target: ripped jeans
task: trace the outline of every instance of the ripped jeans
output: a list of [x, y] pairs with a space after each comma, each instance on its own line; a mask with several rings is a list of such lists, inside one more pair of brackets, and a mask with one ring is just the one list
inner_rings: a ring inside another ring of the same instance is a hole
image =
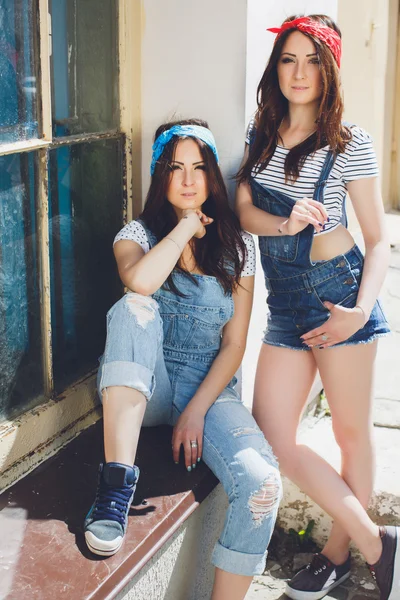
[[[208, 310], [213, 308], [179, 302], [176, 307], [165, 294], [155, 296], [158, 300], [129, 292], [111, 308], [107, 316], [107, 340], [98, 375], [98, 386], [100, 397], [103, 390], [112, 386], [126, 386], [142, 392], [148, 401], [143, 426], [163, 424], [174, 425], [207, 374], [218, 351], [202, 351], [196, 337], [198, 330], [207, 326], [211, 331], [213, 318], [221, 318], [221, 311]], [[213, 552], [212, 561], [215, 566], [231, 573], [250, 576], [264, 573], [267, 549], [273, 530], [282, 493], [279, 470], [271, 449], [250, 413], [242, 403], [236, 390], [235, 379], [230, 382], [207, 412], [205, 421], [202, 458], [222, 484], [229, 500], [229, 504], [222, 532]], [[207, 292], [208, 303], [212, 302], [212, 292], [217, 290], [205, 280], [200, 284], [209, 285]], [[208, 309], [207, 320], [199, 324], [196, 320]], [[200, 341], [207, 338], [203, 331]]]

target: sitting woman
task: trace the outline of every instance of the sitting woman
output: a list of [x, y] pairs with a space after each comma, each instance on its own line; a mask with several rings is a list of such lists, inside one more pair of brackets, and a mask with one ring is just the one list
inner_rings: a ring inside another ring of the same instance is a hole
[[173, 459], [178, 464], [180, 449], [183, 445], [186, 470], [191, 471], [202, 458], [221, 482], [229, 498], [229, 505], [223, 530], [212, 557], [216, 570], [212, 599], [244, 599], [253, 575], [262, 573], [281, 495], [281, 483], [276, 461], [263, 435], [235, 389], [235, 373], [242, 362], [252, 305], [255, 255], [252, 236], [241, 232], [238, 220], [229, 206], [227, 194], [218, 164], [218, 157], [213, 136], [205, 122], [193, 119], [162, 125], [156, 132], [151, 169], [152, 178], [144, 210], [139, 219], [126, 225], [116, 237], [114, 250], [121, 280], [130, 291], [111, 308], [107, 316], [107, 340], [98, 375], [98, 386], [104, 409], [105, 463], [101, 470], [96, 499], [85, 521], [85, 538], [90, 551], [105, 556], [114, 554], [121, 546], [127, 526], [127, 517], [140, 471], [134, 464], [140, 425], [173, 424], [172, 449]]

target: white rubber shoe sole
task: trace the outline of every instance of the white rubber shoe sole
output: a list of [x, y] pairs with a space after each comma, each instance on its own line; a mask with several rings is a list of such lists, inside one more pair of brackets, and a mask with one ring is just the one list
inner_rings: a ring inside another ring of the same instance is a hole
[[[325, 597], [331, 591], [350, 577], [350, 572], [348, 572], [330, 586], [322, 590], [316, 592], [304, 591], [296, 590], [292, 588], [287, 583], [285, 593], [286, 595], [293, 600], [319, 600]], [[392, 600], [400, 600], [400, 597], [396, 599], [394, 595]]]
[[124, 538], [120, 536], [111, 541], [107, 541], [101, 540], [95, 536], [89, 531], [85, 531], [85, 537], [86, 543], [88, 547], [91, 552], [97, 555], [104, 556], [111, 556], [115, 554], [121, 548]]

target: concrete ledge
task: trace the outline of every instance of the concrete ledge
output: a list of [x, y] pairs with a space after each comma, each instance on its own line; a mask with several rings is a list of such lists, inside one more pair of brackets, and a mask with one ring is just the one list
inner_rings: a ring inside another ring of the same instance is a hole
[[201, 504], [198, 508], [145, 566], [118, 595], [114, 600], [209, 600], [211, 594], [214, 577], [214, 568], [211, 563], [211, 553], [218, 538], [228, 504], [227, 497], [220, 483]]
[[[151, 564], [158, 566], [148, 580], [146, 598], [154, 599], [153, 590], [159, 590], [168, 578], [174, 581], [176, 595], [181, 580], [187, 591], [189, 583], [203, 585], [200, 580], [193, 577], [198, 561], [204, 571], [216, 536], [222, 525], [222, 513], [217, 511], [212, 500], [208, 520], [204, 525], [201, 515], [196, 515], [198, 507], [219, 483], [203, 462], [190, 474], [181, 465], [175, 466], [171, 455], [171, 427], [146, 428], [142, 430], [136, 461], [142, 472], [129, 518], [129, 527], [123, 547], [115, 556], [106, 559], [90, 554], [84, 542], [82, 528], [84, 518], [94, 498], [98, 465], [103, 455], [102, 442], [102, 422], [98, 422], [74, 440], [56, 456], [48, 460], [0, 496], [0, 598], [11, 600], [50, 600], [64, 598], [71, 600], [101, 600], [114, 598], [128, 586], [128, 593], [133, 593], [132, 577], [141, 580], [141, 570], [159, 551], [160, 564], [156, 558]], [[201, 556], [199, 544], [196, 551], [189, 552], [189, 548], [196, 548], [195, 539], [200, 538], [200, 528], [205, 540], [202, 547], [206, 555]], [[170, 553], [163, 547], [176, 534]], [[209, 591], [211, 572], [209, 570], [203, 586]], [[179, 566], [180, 578], [172, 567], [176, 562]], [[161, 573], [160, 585], [154, 573]], [[187, 537], [187, 542], [183, 550], [179, 549]], [[218, 499], [222, 502], [222, 491]], [[178, 600], [179, 596], [169, 596]]]

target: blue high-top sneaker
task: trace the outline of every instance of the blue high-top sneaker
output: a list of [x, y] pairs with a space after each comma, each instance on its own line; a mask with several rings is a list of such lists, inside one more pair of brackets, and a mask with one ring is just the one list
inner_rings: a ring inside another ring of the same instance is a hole
[[90, 551], [100, 556], [110, 556], [116, 553], [121, 547], [127, 528], [127, 517], [133, 498], [139, 476], [139, 469], [135, 466], [131, 467], [127, 465], [114, 462], [100, 464], [98, 484], [95, 501], [86, 517], [84, 524], [85, 540]]

